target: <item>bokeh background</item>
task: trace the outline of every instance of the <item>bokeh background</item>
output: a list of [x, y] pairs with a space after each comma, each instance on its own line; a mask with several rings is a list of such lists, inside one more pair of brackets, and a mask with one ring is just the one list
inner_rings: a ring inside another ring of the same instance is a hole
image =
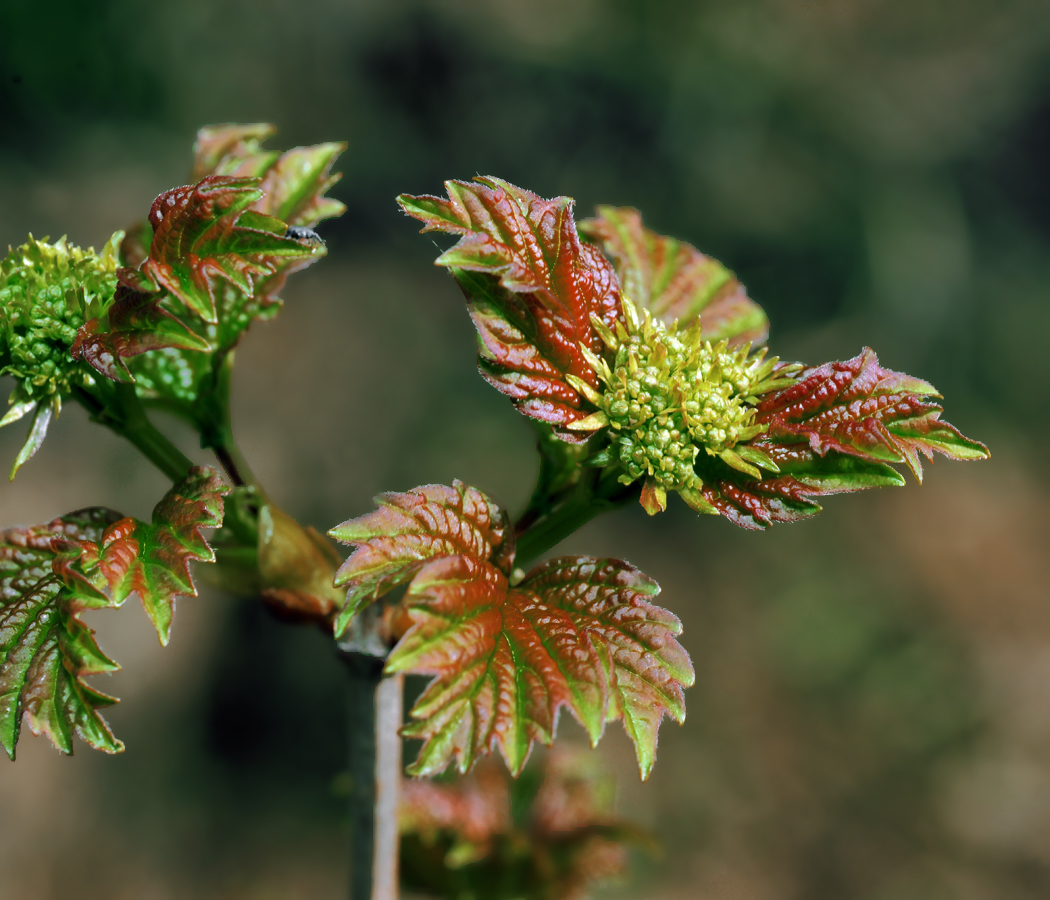
[[[870, 343], [886, 365], [932, 380], [945, 394], [948, 419], [992, 447], [991, 462], [929, 466], [925, 485], [831, 500], [818, 520], [754, 535], [675, 504], [656, 520], [626, 508], [576, 534], [563, 550], [626, 557], [662, 583], [664, 603], [681, 617], [698, 674], [684, 727], [665, 724], [655, 774], [639, 785], [627, 740], [615, 726], [597, 753], [619, 780], [622, 812], [663, 841], [662, 859], [638, 858], [629, 878], [599, 896], [651, 900], [1031, 900], [1050, 896], [1050, 613], [1046, 479], [1040, 475], [1050, 394], [1050, 9], [1044, 0], [607, 0], [185, 0], [165, 4], [2, 1], [0, 5], [0, 247], [45, 234], [99, 247], [111, 232], [144, 215], [156, 193], [187, 180], [193, 132], [203, 123], [272, 121], [281, 128], [275, 146], [349, 139], [337, 195], [349, 212], [322, 227], [330, 257], [291, 282], [280, 319], [254, 329], [239, 352], [235, 418], [247, 455], [279, 504], [322, 530], [370, 508], [374, 493], [460, 477], [520, 510], [537, 466], [529, 428], [475, 373], [473, 332], [453, 281], [431, 265], [436, 246], [394, 207], [397, 192], [440, 192], [442, 179], [492, 173], [545, 195], [571, 194], [585, 216], [597, 202], [638, 206], [655, 229], [687, 239], [732, 267], [771, 316], [774, 353], [813, 362], [851, 356]], [[108, 717], [129, 751], [112, 759], [80, 747], [71, 759], [26, 735], [16, 764], [0, 761], [0, 893], [6, 898], [340, 898], [345, 885], [343, 674], [323, 634], [279, 625], [256, 605], [212, 593], [181, 603], [170, 648], [162, 652], [145, 617], [133, 606], [96, 618], [103, 647], [125, 667], [103, 685], [124, 699]], [[126, 447], [70, 407], [15, 484], [0, 486], [0, 523], [32, 523], [94, 503], [145, 516], [167, 485]], [[20, 425], [0, 433], [0, 460], [12, 460], [23, 437]], [[193, 456], [204, 459], [175, 423], [164, 423]], [[563, 738], [580, 741], [579, 728], [563, 720]]]

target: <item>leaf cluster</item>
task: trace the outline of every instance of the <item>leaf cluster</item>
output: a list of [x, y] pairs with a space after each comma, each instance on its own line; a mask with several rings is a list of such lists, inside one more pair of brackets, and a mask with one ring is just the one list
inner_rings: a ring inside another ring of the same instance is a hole
[[[762, 359], [768, 324], [765, 314], [724, 266], [687, 244], [648, 230], [636, 210], [601, 206], [596, 217], [575, 225], [571, 198], [548, 200], [497, 179], [478, 177], [474, 183], [446, 181], [447, 197], [401, 195], [403, 211], [424, 223], [423, 231], [443, 231], [460, 239], [435, 262], [449, 269], [464, 293], [480, 339], [479, 371], [527, 417], [549, 426], [556, 438], [588, 445], [582, 465], [611, 468], [626, 485], [643, 476], [638, 498], [651, 515], [665, 508], [667, 490], [676, 490], [698, 512], [721, 514], [745, 528], [798, 520], [819, 511], [819, 496], [904, 483], [892, 464], [904, 464], [921, 480], [919, 457], [986, 458], [988, 449], [941, 420], [936, 391], [928, 383], [882, 368], [869, 348], [850, 361], [813, 367]], [[767, 379], [760, 391], [754, 388], [758, 376]]]
[[167, 191], [154, 200], [147, 219], [113, 236], [100, 255], [67, 245], [64, 240], [52, 245], [31, 239], [0, 263], [0, 373], [14, 376], [17, 384], [1, 426], [36, 411], [29, 438], [15, 465], [15, 470], [36, 452], [63, 400], [73, 395], [97, 414], [115, 406], [113, 383], [134, 384], [139, 399], [167, 407], [190, 420], [201, 431], [206, 446], [216, 446], [225, 425], [224, 366], [246, 330], [257, 319], [272, 317], [280, 308], [279, 292], [289, 275], [322, 257], [326, 248], [311, 226], [343, 211], [342, 204], [323, 195], [339, 179], [329, 171], [345, 145], [329, 143], [281, 152], [265, 150], [261, 142], [273, 133], [272, 125], [206, 127], [198, 136], [192, 184]]
[[215, 471], [199, 467], [167, 494], [155, 508], [151, 524], [101, 508], [85, 509], [63, 516], [45, 525], [0, 531], [0, 743], [12, 759], [23, 720], [34, 734], [45, 734], [60, 751], [71, 754], [73, 733], [96, 749], [114, 753], [124, 749], [98, 711], [117, 701], [84, 682], [85, 677], [120, 669], [98, 647], [91, 628], [79, 618], [86, 610], [119, 608], [133, 592], [138, 595], [163, 644], [168, 642], [176, 598], [198, 595], [189, 568], [190, 561], [212, 561], [215, 557], [201, 530], [222, 525], [223, 499], [228, 489]]

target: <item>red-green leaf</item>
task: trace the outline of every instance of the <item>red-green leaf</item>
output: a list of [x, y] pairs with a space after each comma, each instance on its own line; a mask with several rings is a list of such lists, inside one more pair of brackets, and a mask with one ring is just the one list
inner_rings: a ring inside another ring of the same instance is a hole
[[880, 367], [876, 354], [866, 347], [859, 356], [844, 362], [834, 362], [801, 372], [796, 384], [766, 397], [759, 405], [755, 421], [769, 425], [764, 439], [788, 443], [805, 441], [816, 454], [823, 455], [832, 450], [867, 460], [907, 464], [918, 481], [922, 480], [921, 454], [932, 461], [934, 451], [957, 460], [988, 458], [988, 449], [982, 444], [964, 437], [954, 426], [940, 420], [942, 408], [927, 398], [940, 396], [928, 382]]
[[93, 553], [86, 557], [88, 567], [97, 566], [112, 592], [114, 602], [121, 603], [133, 592], [137, 593], [164, 646], [168, 643], [176, 598], [180, 596], [198, 596], [188, 564], [194, 560], [208, 562], [214, 561], [214, 552], [202, 534], [204, 529], [220, 527], [223, 519], [223, 497], [230, 491], [215, 470], [198, 466], [181, 482], [172, 488], [154, 510], [151, 525], [132, 518], [124, 518], [107, 528]]
[[265, 124], [212, 126], [198, 131], [195, 149], [194, 179], [199, 179], [212, 174], [259, 177], [264, 195], [251, 206], [253, 210], [276, 217], [289, 225], [311, 228], [322, 220], [340, 215], [345, 211], [345, 205], [323, 195], [341, 179], [341, 174], [331, 174], [331, 168], [347, 146], [345, 142], [330, 142], [304, 147], [296, 147], [282, 153], [262, 149], [262, 142], [276, 132], [274, 126]]
[[545, 199], [495, 178], [477, 178], [475, 183], [447, 181], [448, 198], [402, 195], [398, 200], [405, 212], [425, 223], [424, 231], [440, 231], [461, 236], [459, 242], [435, 261], [451, 270], [465, 293], [481, 341], [480, 364], [482, 374], [526, 415], [554, 426], [562, 438], [578, 443], [585, 438], [564, 428], [591, 413], [588, 403], [572, 385], [570, 375], [596, 388], [597, 378], [580, 345], [599, 355], [604, 347], [590, 319], [593, 314], [610, 328], [621, 315], [619, 286], [608, 260], [595, 248], [582, 242], [577, 235], [570, 198]]
[[747, 528], [763, 528], [771, 524], [795, 521], [821, 511], [814, 498], [875, 487], [903, 485], [903, 477], [888, 464], [906, 464], [918, 480], [922, 480], [921, 454], [932, 460], [934, 450], [954, 459], [984, 459], [989, 455], [986, 446], [963, 436], [955, 427], [939, 419], [943, 409], [929, 399], [938, 393], [925, 381], [880, 367], [875, 353], [866, 347], [858, 357], [804, 370], [794, 385], [765, 396], [757, 406], [755, 422], [767, 425], [767, 431], [744, 446], [763, 453], [779, 471], [763, 471], [761, 479], [752, 478], [712, 458], [698, 457], [696, 468], [704, 482], [703, 499], [732, 522]]
[[410, 774], [433, 775], [455, 761], [460, 771], [467, 771], [478, 757], [499, 748], [511, 772], [520, 772], [535, 740], [549, 745], [554, 739], [560, 709], [567, 706], [596, 744], [607, 722], [622, 719], [636, 749], [642, 778], [649, 775], [655, 758], [656, 730], [665, 712], [681, 723], [685, 714], [682, 690], [694, 680], [691, 664], [675, 637], [682, 628], [675, 617], [645, 599], [659, 592], [656, 584], [625, 562], [584, 557], [555, 559], [537, 568], [518, 587], [511, 587], [505, 574], [490, 563], [462, 555], [433, 560], [417, 574], [410, 586], [407, 601], [414, 624], [392, 653], [386, 668], [437, 676], [410, 712], [415, 721], [404, 729], [405, 735], [425, 740]]
[[348, 586], [348, 607], [359, 610], [361, 601], [410, 580], [404, 604], [413, 623], [388, 660], [387, 669], [436, 676], [411, 712], [414, 721], [403, 733], [425, 740], [412, 774], [434, 774], [454, 762], [464, 772], [481, 755], [499, 748], [511, 771], [519, 772], [534, 741], [552, 742], [560, 709], [567, 706], [596, 743], [608, 722], [621, 718], [636, 747], [643, 778], [652, 769], [658, 724], [666, 713], [679, 722], [684, 718], [683, 688], [693, 682], [690, 660], [674, 637], [682, 630], [676, 617], [648, 602], [659, 590], [656, 584], [626, 562], [579, 557], [553, 560], [538, 567], [519, 584], [520, 572], [512, 577], [513, 549], [506, 517], [483, 493], [457, 482], [452, 488], [430, 485], [402, 494], [381, 495], [379, 510], [332, 530], [333, 536], [359, 547], [341, 571], [339, 581]]
[[242, 162], [245, 158], [258, 156], [277, 157], [277, 152], [261, 150], [261, 143], [276, 132], [276, 126], [266, 123], [206, 125], [198, 130], [194, 144], [194, 164], [192, 177], [196, 182], [212, 174], [234, 174], [229, 171], [219, 171], [224, 161], [232, 157]]
[[634, 303], [668, 324], [676, 320], [686, 324], [699, 315], [704, 338], [713, 342], [727, 339], [732, 345], [763, 341], [768, 333], [768, 320], [762, 308], [748, 298], [742, 284], [721, 263], [701, 253], [689, 244], [659, 234], [645, 227], [636, 209], [598, 206], [597, 217], [580, 222], [580, 232], [597, 243], [613, 261], [623, 291]]
[[228, 282], [246, 296], [253, 296], [256, 283], [292, 266], [302, 266], [324, 255], [323, 245], [315, 241], [286, 237], [286, 223], [248, 208], [263, 196], [257, 178], [213, 175], [205, 178], [197, 184], [176, 188], [162, 194], [154, 201], [149, 217], [154, 233], [149, 257], [141, 266], [138, 276], [146, 282], [135, 286], [142, 290], [149, 286], [166, 289], [207, 322], [216, 322], [215, 280]]
[[374, 498], [379, 507], [376, 511], [346, 522], [329, 531], [329, 536], [358, 548], [338, 571], [335, 584], [347, 588], [347, 601], [335, 622], [335, 635], [340, 638], [362, 605], [412, 578], [427, 561], [436, 557], [463, 554], [482, 559], [508, 560], [513, 554], [513, 534], [506, 513], [481, 492], [456, 480], [452, 486], [426, 485], [406, 493], [384, 493]]
[[105, 316], [87, 321], [77, 332], [70, 354], [75, 359], [82, 359], [103, 375], [115, 381], [129, 383], [134, 380], [123, 359], [157, 349], [176, 348], [194, 351], [206, 351], [211, 349], [207, 341], [162, 307], [163, 293], [142, 293], [122, 282], [117, 288], [113, 303]]
[[117, 701], [87, 685], [84, 680], [89, 675], [118, 670], [118, 666], [104, 655], [93, 638], [93, 631], [78, 618], [83, 610], [113, 605], [83, 571], [80, 544], [97, 541], [119, 515], [104, 509], [88, 509], [64, 516], [45, 526], [0, 531], [0, 743], [12, 760], [23, 720], [34, 734], [47, 736], [59, 751], [73, 753], [72, 736], [76, 734], [92, 747], [113, 753], [123, 750], [123, 744], [114, 737], [99, 711]]
[[400, 819], [404, 884], [429, 896], [447, 896], [451, 869], [462, 896], [488, 897], [491, 884], [499, 884], [503, 896], [549, 900], [580, 900], [595, 882], [618, 873], [628, 864], [627, 844], [652, 847], [652, 840], [639, 829], [614, 817], [615, 784], [595, 761], [595, 754], [579, 750], [547, 754], [540, 765], [530, 765], [519, 780], [513, 780], [494, 763], [479, 764], [469, 776], [450, 780], [408, 779], [403, 783]]
[[775, 474], [764, 472], [761, 479], [752, 478], [716, 460], [703, 460], [697, 467], [703, 479], [702, 497], [713, 509], [741, 527], [758, 530], [773, 524], [796, 522], [820, 512], [822, 508], [816, 499], [834, 494], [854, 492], [871, 488], [904, 485], [904, 478], [891, 466], [831, 451], [821, 457], [803, 444], [788, 445], [756, 440], [752, 445], [764, 452], [780, 471]]

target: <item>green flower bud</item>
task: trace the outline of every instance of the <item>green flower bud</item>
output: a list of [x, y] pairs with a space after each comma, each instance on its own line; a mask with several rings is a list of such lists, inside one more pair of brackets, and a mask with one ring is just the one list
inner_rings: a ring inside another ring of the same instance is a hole
[[605, 387], [600, 405], [609, 420], [611, 443], [625, 473], [619, 480], [628, 483], [646, 475], [663, 490], [697, 490], [703, 485], [692, 466], [700, 450], [739, 468], [740, 457], [731, 448], [760, 434], [765, 427], [754, 423], [756, 399], [767, 391], [783, 386], [794, 370], [776, 369], [776, 360], [764, 360], [764, 350], [752, 356], [749, 347], [730, 348], [725, 340], [716, 344], [702, 340], [699, 319], [682, 331], [653, 319], [646, 309], [640, 317], [632, 306], [625, 310], [624, 327], [603, 338], [614, 353], [612, 366], [600, 359], [595, 369]]

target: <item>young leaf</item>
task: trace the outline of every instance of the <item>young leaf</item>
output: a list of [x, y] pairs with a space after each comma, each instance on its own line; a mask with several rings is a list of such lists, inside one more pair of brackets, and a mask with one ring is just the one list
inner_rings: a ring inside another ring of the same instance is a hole
[[594, 389], [598, 381], [585, 353], [601, 354], [604, 348], [591, 316], [611, 329], [621, 314], [619, 286], [610, 265], [597, 248], [579, 241], [573, 216], [573, 201], [565, 196], [548, 200], [495, 178], [479, 177], [473, 183], [446, 181], [448, 198], [403, 195], [397, 199], [403, 210], [424, 223], [424, 231], [440, 231], [461, 236], [457, 244], [437, 258], [436, 264], [449, 267], [464, 292], [480, 339], [480, 371], [489, 382], [512, 399], [521, 413], [553, 426], [561, 438], [576, 443], [586, 438], [565, 428], [594, 411], [572, 382], [575, 378]]
[[742, 285], [721, 263], [701, 253], [689, 244], [659, 234], [645, 227], [636, 209], [598, 206], [597, 216], [580, 222], [580, 232], [598, 244], [613, 261], [623, 292], [637, 305], [669, 325], [676, 320], [686, 324], [699, 316], [704, 338], [712, 343], [727, 339], [733, 345], [764, 341], [768, 333], [768, 320], [762, 308], [748, 298]]
[[965, 437], [953, 426], [939, 419], [943, 409], [928, 398], [940, 395], [928, 382], [880, 367], [875, 353], [866, 347], [856, 358], [803, 370], [795, 384], [767, 395], [756, 407], [755, 421], [767, 430], [743, 447], [759, 452], [777, 468], [756, 479], [711, 460], [698, 460], [697, 469], [704, 483], [700, 494], [710, 507], [704, 511], [717, 511], [744, 528], [762, 528], [775, 523], [794, 521], [821, 511], [813, 497], [883, 486], [903, 485], [904, 479], [888, 463], [906, 464], [918, 480], [922, 480], [921, 454], [932, 460], [934, 451], [954, 459], [983, 459], [989, 456], [986, 446]]
[[410, 773], [416, 775], [436, 774], [456, 760], [460, 772], [468, 770], [478, 757], [498, 746], [510, 770], [516, 774], [523, 768], [533, 741], [552, 743], [561, 706], [568, 707], [596, 745], [607, 722], [621, 719], [635, 746], [642, 778], [649, 776], [655, 757], [657, 726], [665, 713], [680, 723], [685, 718], [683, 688], [694, 681], [689, 657], [674, 638], [682, 629], [676, 617], [646, 601], [658, 592], [658, 585], [625, 562], [584, 557], [555, 559], [538, 567], [518, 587], [510, 587], [506, 575], [488, 562], [465, 556], [451, 556], [429, 562], [413, 579], [406, 599], [414, 624], [391, 654], [388, 671], [408, 671], [436, 676], [410, 713], [416, 721], [404, 729], [405, 735], [425, 740]]
[[698, 512], [717, 512], [741, 527], [757, 530], [776, 524], [796, 522], [820, 512], [822, 508], [816, 498], [879, 487], [902, 486], [904, 478], [889, 465], [857, 458], [832, 451], [821, 457], [805, 445], [795, 444], [789, 445], [759, 440], [754, 442], [780, 470], [776, 473], [763, 472], [760, 478], [753, 478], [716, 460], [700, 461], [696, 469], [702, 474], [703, 486], [698, 495], [684, 497]]
[[368, 602], [413, 577], [426, 562], [436, 557], [463, 554], [482, 559], [502, 560], [513, 553], [513, 533], [506, 513], [481, 492], [456, 480], [452, 486], [426, 485], [407, 493], [383, 493], [374, 498], [380, 509], [332, 528], [328, 534], [339, 541], [358, 547], [337, 572], [335, 585], [347, 588], [347, 599], [334, 624], [336, 637], [341, 639], [354, 615]]
[[793, 386], [767, 396], [758, 406], [756, 421], [769, 425], [764, 439], [788, 443], [805, 441], [818, 456], [832, 450], [864, 459], [894, 463], [906, 463], [918, 481], [922, 480], [921, 454], [931, 461], [935, 451], [956, 460], [985, 459], [989, 454], [985, 445], [964, 437], [954, 426], [940, 420], [942, 408], [926, 398], [940, 396], [930, 383], [880, 367], [875, 351], [865, 347], [861, 354], [849, 361], [828, 363], [802, 372]]
[[135, 285], [141, 290], [149, 286], [166, 289], [207, 322], [217, 322], [215, 280], [228, 282], [249, 298], [253, 295], [257, 281], [271, 277], [279, 271], [308, 264], [324, 254], [323, 244], [286, 235], [288, 228], [281, 220], [248, 209], [264, 195], [256, 177], [206, 176], [197, 184], [172, 189], [160, 195], [154, 202], [149, 215], [154, 234], [149, 257], [138, 271], [141, 284]]
[[388, 658], [387, 669], [436, 676], [410, 713], [414, 720], [402, 733], [425, 741], [411, 774], [434, 774], [455, 761], [460, 771], [468, 770], [478, 757], [498, 747], [512, 773], [521, 771], [534, 741], [552, 742], [560, 709], [565, 705], [597, 743], [607, 722], [622, 719], [635, 746], [643, 778], [650, 773], [655, 754], [657, 728], [665, 713], [681, 723], [685, 714], [682, 690], [694, 680], [690, 661], [675, 638], [682, 629], [676, 617], [648, 602], [659, 586], [625, 562], [584, 557], [556, 559], [543, 564], [519, 582], [520, 572], [512, 577], [513, 551], [505, 516], [480, 492], [457, 483], [452, 489], [429, 485], [404, 494], [382, 496], [380, 510], [332, 530], [335, 537], [358, 546], [339, 578], [351, 587], [347, 597], [375, 596], [411, 578], [404, 602], [412, 624]]
[[494, 764], [479, 764], [469, 776], [452, 780], [411, 779], [404, 781], [399, 819], [402, 838], [401, 868], [406, 886], [436, 897], [491, 897], [491, 885], [500, 885], [500, 896], [534, 900], [581, 900], [594, 883], [623, 871], [628, 861], [627, 843], [651, 848], [653, 842], [644, 832], [614, 817], [615, 784], [596, 767], [594, 754], [579, 751], [567, 753], [554, 751], [538, 766], [530, 764], [519, 780], [512, 780]]
[[91, 566], [96, 565], [108, 584], [114, 603], [123, 603], [132, 592], [137, 593], [157, 632], [162, 645], [168, 644], [176, 599], [180, 596], [198, 596], [189, 567], [191, 560], [214, 562], [214, 552], [202, 534], [203, 529], [220, 527], [223, 519], [223, 497], [230, 491], [215, 470], [197, 466], [183, 481], [173, 487], [154, 509], [151, 525], [132, 518], [124, 518], [107, 528], [95, 548], [86, 558]]
[[117, 287], [113, 303], [103, 318], [95, 318], [87, 322], [78, 330], [70, 351], [72, 359], [82, 359], [104, 376], [114, 381], [131, 383], [134, 379], [124, 360], [152, 350], [175, 348], [194, 351], [206, 351], [211, 349], [209, 343], [176, 317], [162, 307], [163, 293], [142, 293], [122, 282]]
[[46, 735], [60, 752], [73, 753], [72, 738], [74, 732], [93, 748], [115, 753], [123, 749], [98, 711], [117, 701], [87, 685], [83, 679], [90, 675], [114, 671], [120, 668], [100, 651], [91, 629], [78, 618], [82, 610], [113, 605], [83, 571], [81, 542], [91, 545], [120, 517], [111, 511], [99, 508], [79, 511], [34, 528], [15, 528], [0, 532], [0, 744], [13, 760], [23, 719], [33, 733]]
[[347, 146], [345, 142], [330, 142], [304, 147], [296, 147], [282, 153], [262, 149], [262, 143], [277, 130], [268, 124], [210, 126], [199, 130], [195, 146], [194, 178], [198, 180], [212, 174], [259, 177], [264, 195], [250, 207], [255, 211], [276, 217], [289, 225], [311, 228], [324, 219], [341, 215], [346, 209], [342, 203], [323, 195], [341, 179], [341, 174], [331, 174], [331, 168]]
[[[266, 123], [232, 124], [205, 126], [198, 130], [194, 144], [194, 163], [192, 177], [194, 181], [199, 181], [207, 176], [217, 174], [230, 175], [235, 173], [229, 170], [247, 159], [264, 156], [271, 162], [278, 154], [272, 151], [264, 152], [261, 147], [262, 142], [276, 132], [276, 126]], [[236, 160], [235, 166], [223, 163], [231, 159]], [[254, 172], [238, 174], [258, 174]]]

